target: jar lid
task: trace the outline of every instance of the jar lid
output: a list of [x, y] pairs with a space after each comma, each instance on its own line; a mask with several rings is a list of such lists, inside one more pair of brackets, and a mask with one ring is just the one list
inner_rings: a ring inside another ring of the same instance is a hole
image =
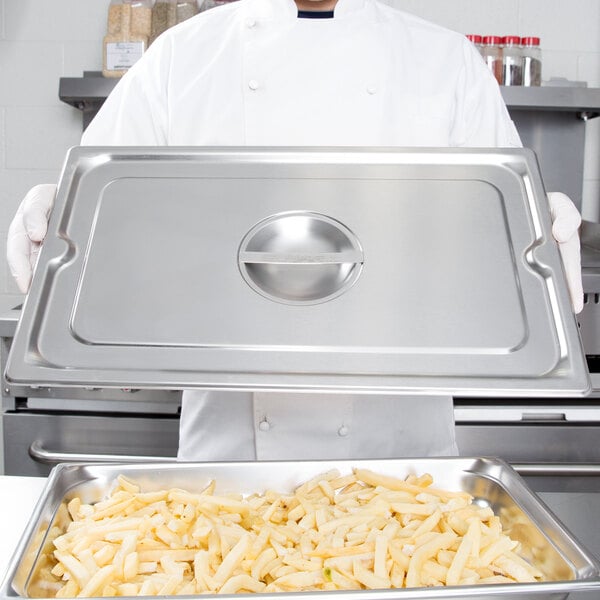
[[467, 34], [466, 37], [472, 42], [476, 44], [480, 44], [482, 41], [482, 37], [481, 35], [473, 34]]
[[489, 35], [491, 36], [484, 36], [483, 39], [483, 43], [487, 45], [499, 45], [503, 39], [499, 36], [493, 36]]
[[540, 44], [540, 38], [538, 37], [525, 37], [521, 38], [521, 44], [524, 46], [539, 46]]
[[506, 45], [518, 45], [522, 42], [520, 36], [505, 36], [502, 40], [503, 44]]

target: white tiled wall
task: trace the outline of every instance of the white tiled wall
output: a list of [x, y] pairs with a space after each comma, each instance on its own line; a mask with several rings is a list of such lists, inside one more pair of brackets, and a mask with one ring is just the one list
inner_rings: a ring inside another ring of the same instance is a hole
[[[0, 0], [0, 255], [4, 256], [4, 250], [8, 225], [22, 197], [31, 186], [37, 183], [56, 181], [67, 148], [78, 143], [81, 132], [81, 113], [58, 100], [59, 77], [64, 76], [81, 76], [84, 70], [100, 70], [102, 65], [102, 39], [105, 28], [108, 0]], [[0, 262], [0, 307], [19, 301], [21, 297], [2, 258]]]

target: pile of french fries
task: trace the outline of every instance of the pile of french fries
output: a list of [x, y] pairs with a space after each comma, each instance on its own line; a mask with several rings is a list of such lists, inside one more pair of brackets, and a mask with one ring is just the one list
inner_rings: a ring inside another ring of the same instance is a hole
[[284, 494], [272, 491], [248, 496], [215, 494], [215, 482], [198, 494], [175, 488], [143, 493], [136, 484], [120, 476], [111, 497], [94, 505], [84, 504], [76, 497], [66, 505], [72, 521], [56, 540], [47, 565], [37, 573], [49, 597], [140, 596], [347, 590], [542, 581], [544, 574], [519, 556], [518, 543], [502, 532], [500, 521], [490, 508], [478, 507], [468, 493], [437, 490], [428, 474], [399, 479], [356, 468], [351, 474], [342, 475], [336, 470], [326, 472], [300, 485], [293, 493]]

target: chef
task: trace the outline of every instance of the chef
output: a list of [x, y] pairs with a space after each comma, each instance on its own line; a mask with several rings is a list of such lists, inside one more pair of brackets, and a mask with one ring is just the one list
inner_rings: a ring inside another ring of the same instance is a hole
[[[373, 0], [241, 0], [203, 13], [163, 33], [118, 84], [82, 137], [82, 144], [98, 146], [399, 146], [462, 147], [519, 147], [521, 143], [493, 76], [467, 38]], [[179, 456], [182, 460], [228, 460], [368, 458], [451, 455], [457, 453], [451, 397], [417, 397], [185, 391], [182, 404]], [[33, 187], [23, 201], [8, 233], [8, 258], [11, 271], [25, 293], [54, 199], [55, 185]], [[581, 217], [569, 199], [561, 194], [548, 194], [554, 221], [553, 232], [559, 243], [575, 311], [582, 310], [578, 228]]]

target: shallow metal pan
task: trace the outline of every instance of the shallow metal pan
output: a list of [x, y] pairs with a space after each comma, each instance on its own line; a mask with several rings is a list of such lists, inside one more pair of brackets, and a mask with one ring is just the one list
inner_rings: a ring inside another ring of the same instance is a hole
[[150, 491], [174, 486], [198, 492], [215, 478], [220, 492], [262, 492], [268, 489], [291, 491], [295, 486], [328, 469], [338, 468], [342, 474], [350, 472], [353, 467], [368, 468], [383, 474], [402, 477], [426, 472], [432, 474], [436, 488], [470, 492], [480, 506], [490, 506], [500, 517], [506, 528], [516, 518], [520, 524], [518, 538], [527, 552], [534, 538], [539, 567], [550, 580], [538, 583], [387, 590], [373, 590], [361, 592], [333, 592], [251, 595], [269, 598], [320, 598], [325, 594], [352, 600], [364, 600], [368, 598], [403, 599], [465, 598], [470, 600], [497, 597], [524, 600], [528, 598], [564, 598], [568, 593], [586, 590], [600, 590], [600, 565], [574, 538], [529, 489], [517, 473], [502, 460], [483, 458], [440, 458], [436, 459], [283, 462], [195, 463], [97, 465], [63, 464], [53, 470], [27, 529], [12, 560], [0, 593], [2, 599], [28, 597], [27, 587], [35, 566], [36, 558], [46, 542], [46, 537], [61, 504], [78, 494], [85, 502], [98, 501], [108, 493], [118, 474], [123, 474], [141, 484], [144, 490]]

